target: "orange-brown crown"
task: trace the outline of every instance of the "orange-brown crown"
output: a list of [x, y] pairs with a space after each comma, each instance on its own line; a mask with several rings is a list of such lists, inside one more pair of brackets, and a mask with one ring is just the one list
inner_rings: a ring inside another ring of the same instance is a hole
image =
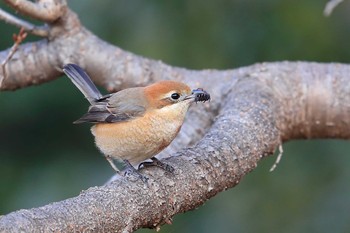
[[168, 96], [169, 98], [173, 93], [177, 93], [181, 95], [190, 95], [191, 91], [190, 87], [185, 84], [181, 82], [171, 81], [160, 81], [145, 87], [144, 90], [145, 96], [151, 106], [154, 107], [158, 108], [175, 103], [173, 102], [169, 102]]

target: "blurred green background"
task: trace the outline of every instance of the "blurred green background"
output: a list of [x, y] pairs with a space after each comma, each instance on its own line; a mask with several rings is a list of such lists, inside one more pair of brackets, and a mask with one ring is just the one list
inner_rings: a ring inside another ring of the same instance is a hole
[[[329, 19], [322, 15], [326, 1], [306, 0], [302, 1], [288, 0], [252, 0], [184, 1], [129, 0], [117, 1], [70, 0], [68, 5], [77, 12], [83, 24], [100, 37], [129, 51], [174, 65], [195, 69], [211, 68], [228, 69], [266, 61], [299, 60], [348, 63], [350, 59], [350, 2], [346, 1], [337, 8]], [[349, 212], [350, 208], [350, 169], [350, 145], [349, 141], [325, 140], [288, 142], [284, 146], [284, 157], [274, 173], [268, 173], [276, 157], [267, 158], [236, 187], [220, 194], [195, 211], [175, 216], [173, 225], [162, 227], [162, 232], [350, 232]], [[0, 215], [19, 209], [36, 207], [78, 195], [80, 191], [89, 187], [103, 184], [114, 172], [95, 147], [87, 125], [73, 125], [72, 122], [83, 114], [88, 104], [66, 77], [49, 83], [12, 92], [0, 92]], [[19, 30], [0, 21], [0, 51], [12, 45], [12, 34]], [[9, 9], [1, 2], [1, 8]], [[138, 232], [153, 232], [147, 229]], [[32, 37], [27, 40], [37, 39]]]

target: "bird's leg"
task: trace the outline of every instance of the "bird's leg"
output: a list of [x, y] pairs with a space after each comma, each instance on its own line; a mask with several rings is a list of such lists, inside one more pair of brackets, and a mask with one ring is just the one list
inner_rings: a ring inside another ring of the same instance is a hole
[[156, 158], [154, 157], [151, 158], [152, 162], [143, 162], [139, 164], [138, 168], [143, 167], [141, 166], [146, 167], [155, 166], [159, 167], [168, 172], [173, 173], [175, 169], [172, 166], [162, 162]]
[[106, 160], [110, 163], [111, 167], [118, 173], [120, 173], [119, 169], [118, 169], [114, 163], [112, 158], [110, 156], [106, 156]]
[[125, 175], [129, 175], [134, 174], [138, 176], [143, 182], [147, 184], [147, 182], [149, 178], [148, 178], [140, 173], [137, 169], [134, 168], [128, 160], [123, 160], [126, 166], [126, 168], [124, 174]]

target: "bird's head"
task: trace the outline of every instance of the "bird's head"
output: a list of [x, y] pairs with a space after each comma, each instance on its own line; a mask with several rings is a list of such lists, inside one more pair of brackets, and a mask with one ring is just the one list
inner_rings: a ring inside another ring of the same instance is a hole
[[155, 109], [162, 109], [166, 110], [166, 109], [175, 111], [186, 112], [190, 104], [194, 102], [204, 102], [210, 100], [210, 96], [207, 92], [202, 89], [191, 90], [190, 87], [183, 83], [174, 81], [160, 81], [148, 86], [144, 88], [146, 98], [150, 106]]

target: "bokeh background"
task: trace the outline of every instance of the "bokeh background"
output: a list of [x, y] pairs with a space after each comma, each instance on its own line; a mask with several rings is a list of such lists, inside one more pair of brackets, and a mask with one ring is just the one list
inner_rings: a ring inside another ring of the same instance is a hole
[[[220, 0], [214, 1], [192, 0], [161, 1], [123, 0], [83, 1], [71, 0], [68, 5], [77, 12], [83, 24], [101, 38], [129, 51], [174, 65], [194, 69], [212, 68], [219, 69], [235, 68], [265, 61], [300, 60], [323, 62], [339, 62], [348, 63], [350, 59], [350, 1], [346, 1], [336, 8], [331, 17], [323, 17], [323, 10], [327, 1], [311, 0], [298, 1], [292, 0]], [[319, 232], [350, 232], [349, 214], [350, 210], [350, 145], [349, 141], [333, 140], [290, 141], [284, 145], [284, 155], [280, 164], [273, 173], [268, 172], [276, 157], [265, 158], [254, 171], [245, 177], [238, 186], [216, 196], [196, 210], [175, 216], [173, 225], [163, 227], [161, 232]], [[87, 125], [73, 125], [72, 122], [83, 114], [87, 107], [87, 102], [69, 81], [64, 77], [52, 82], [16, 91], [0, 93], [0, 215], [19, 209], [36, 207], [78, 195], [80, 191], [92, 186], [102, 185], [114, 172], [95, 147]], [[12, 33], [19, 32], [17, 28], [0, 21], [0, 51], [12, 45]], [[154, 232], [150, 230], [141, 230], [137, 232]], [[1, 1], [0, 7], [8, 9]], [[27, 40], [36, 40], [34, 36]]]

